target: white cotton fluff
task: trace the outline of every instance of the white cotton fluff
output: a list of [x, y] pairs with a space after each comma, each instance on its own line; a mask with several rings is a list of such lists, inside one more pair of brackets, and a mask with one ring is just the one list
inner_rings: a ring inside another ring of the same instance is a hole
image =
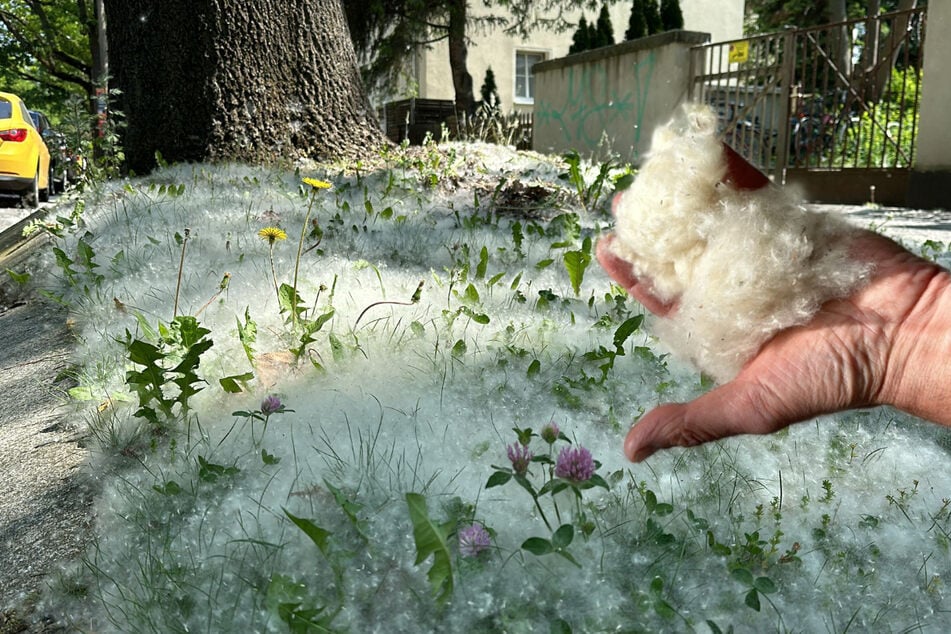
[[679, 303], [669, 318], [655, 320], [654, 331], [676, 355], [687, 359], [719, 382], [731, 380], [768, 339], [783, 329], [807, 322], [827, 300], [848, 295], [867, 280], [870, 266], [849, 257], [849, 245], [858, 230], [837, 217], [805, 210], [791, 194], [773, 185], [754, 190], [741, 190], [722, 182], [728, 170], [723, 146], [716, 136], [717, 118], [710, 108], [691, 104], [653, 135], [651, 151], [632, 186], [617, 200], [614, 253], [632, 264], [634, 274], [653, 283], [653, 291], [662, 301]]

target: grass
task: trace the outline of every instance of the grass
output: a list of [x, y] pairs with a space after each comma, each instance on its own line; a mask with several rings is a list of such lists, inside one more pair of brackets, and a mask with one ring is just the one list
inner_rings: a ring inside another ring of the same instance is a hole
[[[945, 582], [951, 575], [951, 462], [946, 432], [885, 409], [824, 417], [769, 437], [733, 439], [698, 448], [665, 452], [640, 465], [629, 465], [620, 451], [624, 432], [639, 414], [664, 401], [692, 398], [710, 386], [688, 367], [668, 357], [641, 320], [642, 311], [591, 262], [592, 244], [611, 223], [605, 208], [612, 181], [630, 172], [488, 146], [434, 145], [392, 149], [369, 166], [300, 165], [296, 171], [228, 165], [169, 166], [130, 182], [111, 182], [89, 194], [79, 217], [64, 211], [55, 244], [26, 284], [68, 306], [77, 325], [75, 413], [87, 421], [100, 446], [90, 471], [103, 485], [96, 507], [96, 542], [84, 560], [64, 570], [45, 598], [45, 607], [79, 631], [513, 631], [836, 631], [940, 629], [950, 623]], [[537, 456], [549, 451], [536, 433], [553, 421], [573, 445], [590, 449], [605, 487], [558, 488], [549, 463], [532, 461], [525, 484], [499, 475], [505, 486], [486, 486], [492, 474], [510, 468], [505, 449], [522, 435]], [[456, 533], [473, 523], [488, 529], [492, 547], [474, 558], [460, 555]], [[257, 235], [266, 226], [300, 238], [270, 243]], [[316, 192], [302, 183], [304, 177], [329, 181], [333, 188]]]

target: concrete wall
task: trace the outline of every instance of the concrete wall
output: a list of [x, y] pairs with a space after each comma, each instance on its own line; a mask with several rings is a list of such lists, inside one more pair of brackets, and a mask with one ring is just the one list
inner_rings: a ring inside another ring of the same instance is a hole
[[951, 113], [951, 63], [951, 39], [947, 35], [951, 30], [951, 2], [945, 0], [928, 3], [927, 28], [924, 51], [924, 62], [916, 161], [909, 185], [908, 204], [914, 207], [942, 207], [951, 210]]
[[535, 66], [536, 86], [533, 148], [538, 152], [555, 153], [576, 150], [584, 156], [602, 158], [613, 152], [635, 164], [648, 149], [654, 128], [667, 122], [675, 109], [687, 96], [690, 80], [690, 48], [709, 41], [709, 34], [689, 31], [674, 31], [542, 63]]

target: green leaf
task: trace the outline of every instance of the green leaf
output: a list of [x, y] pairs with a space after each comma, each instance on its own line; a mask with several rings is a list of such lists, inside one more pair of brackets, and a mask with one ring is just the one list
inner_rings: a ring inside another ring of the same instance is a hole
[[483, 325], [490, 323], [490, 318], [488, 315], [481, 313], [477, 313], [472, 310], [466, 306], [460, 307], [460, 311], [468, 317], [477, 323]]
[[564, 254], [563, 258], [565, 267], [568, 273], [575, 296], [579, 295], [585, 271], [591, 261], [591, 255], [582, 251], [569, 251]]
[[28, 272], [21, 273], [17, 273], [7, 267], [6, 271], [10, 278], [16, 283], [20, 285], [26, 284], [29, 280], [31, 276]]
[[529, 365], [526, 375], [530, 378], [539, 374], [541, 367], [540, 361], [538, 359], [534, 359]]
[[451, 353], [452, 357], [457, 358], [461, 357], [465, 355], [467, 350], [467, 346], [464, 340], [460, 339], [452, 346]]
[[480, 252], [480, 257], [479, 262], [476, 269], [476, 279], [482, 279], [485, 277], [488, 261], [488, 250], [486, 246], [483, 246]]
[[266, 465], [275, 465], [279, 463], [281, 459], [272, 454], [268, 453], [263, 447], [261, 453], [262, 462]]
[[220, 378], [219, 382], [224, 391], [231, 393], [241, 393], [243, 390], [239, 382], [243, 383], [252, 380], [255, 375], [251, 372], [247, 372], [242, 374], [229, 376]]
[[752, 573], [748, 569], [740, 567], [731, 569], [731, 576], [736, 580], [745, 585], [752, 587], [754, 583], [754, 579]]
[[253, 345], [256, 341], [257, 331], [257, 324], [250, 318], [249, 307], [246, 307], [244, 318], [245, 322], [244, 324], [236, 317], [237, 328], [239, 339], [250, 364], [254, 367], [254, 352]]
[[359, 518], [358, 513], [363, 509], [363, 505], [354, 502], [340, 489], [334, 486], [324, 479], [324, 483], [327, 488], [332, 494], [335, 500], [365, 543], [369, 538], [367, 534], [367, 522]]
[[572, 634], [572, 630], [570, 624], [566, 621], [560, 618], [557, 618], [550, 623], [549, 634]]
[[308, 519], [295, 516], [282, 507], [285, 514], [318, 548], [325, 557], [328, 556], [329, 548], [329, 544], [328, 539], [333, 534], [317, 525], [312, 521]]
[[433, 593], [437, 601], [441, 603], [445, 602], [451, 597], [453, 589], [453, 577], [450, 552], [446, 541], [448, 532], [447, 527], [438, 525], [431, 520], [428, 513], [425, 497], [420, 494], [411, 492], [405, 495], [413, 528], [414, 539], [417, 551], [415, 565], [419, 565], [432, 555], [433, 563], [427, 575]]
[[489, 478], [485, 486], [486, 489], [498, 486], [502, 486], [511, 480], [513, 474], [503, 471], [495, 471]]
[[535, 555], [540, 556], [552, 553], [554, 550], [552, 544], [549, 540], [539, 537], [532, 537], [527, 539], [522, 543], [521, 548]]
[[754, 588], [761, 593], [766, 594], [771, 594], [777, 592], [777, 587], [770, 577], [761, 576], [756, 578], [753, 584]]
[[756, 611], [759, 612], [761, 608], [759, 597], [756, 589], [751, 589], [745, 596], [744, 602], [747, 606]]
[[557, 550], [561, 550], [570, 545], [573, 540], [574, 534], [574, 528], [572, 524], [563, 524], [553, 533], [551, 543], [552, 547]]
[[637, 315], [626, 320], [616, 329], [613, 341], [614, 347], [621, 349], [628, 338], [641, 327], [644, 319], [644, 315]]
[[180, 486], [176, 481], [171, 480], [162, 485], [153, 485], [153, 489], [165, 496], [169, 496], [178, 495], [182, 490]]

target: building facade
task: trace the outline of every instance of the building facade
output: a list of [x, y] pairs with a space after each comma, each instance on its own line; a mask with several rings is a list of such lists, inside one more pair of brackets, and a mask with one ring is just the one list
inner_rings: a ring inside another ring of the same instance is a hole
[[[487, 69], [493, 69], [503, 112], [531, 112], [534, 104], [534, 76], [532, 68], [536, 63], [566, 56], [572, 43], [573, 29], [560, 33], [534, 31], [525, 38], [506, 34], [501, 28], [470, 29], [467, 67], [473, 79], [475, 97], [479, 100]], [[449, 64], [448, 50], [445, 41], [417, 50], [408, 73], [408, 81], [402, 93], [393, 95], [392, 99], [412, 98], [453, 100], [455, 96]], [[680, 0], [685, 30], [709, 33], [713, 42], [741, 38], [743, 29], [744, 0]], [[616, 44], [623, 41], [631, 10], [631, 1], [622, 0], [609, 7]], [[472, 17], [496, 14], [502, 9], [486, 8], [481, 2], [473, 1], [468, 9]], [[589, 23], [597, 21], [597, 12], [574, 11], [568, 14], [575, 24], [584, 16]]]

